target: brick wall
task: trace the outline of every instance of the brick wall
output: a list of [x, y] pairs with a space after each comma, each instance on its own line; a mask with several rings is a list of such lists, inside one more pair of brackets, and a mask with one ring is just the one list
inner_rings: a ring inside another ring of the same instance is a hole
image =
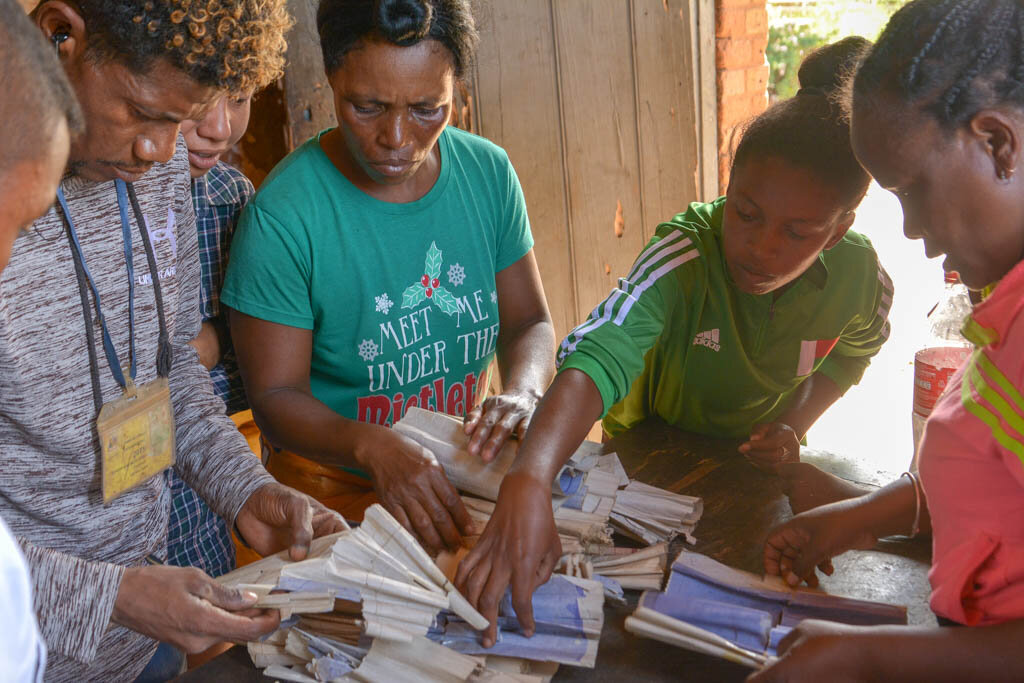
[[767, 91], [768, 67], [765, 56], [768, 34], [766, 6], [765, 0], [716, 0], [716, 51], [719, 170], [720, 191], [724, 193], [727, 186], [731, 155], [738, 129], [748, 120], [763, 111], [767, 105]]

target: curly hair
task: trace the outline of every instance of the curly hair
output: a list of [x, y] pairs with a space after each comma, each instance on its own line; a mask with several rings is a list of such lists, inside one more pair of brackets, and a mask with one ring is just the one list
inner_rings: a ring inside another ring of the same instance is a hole
[[166, 58], [198, 83], [240, 94], [261, 90], [281, 75], [285, 63], [286, 33], [292, 26], [292, 20], [286, 9], [286, 0], [122, 0], [116, 3], [105, 0], [77, 0], [78, 10], [86, 25], [90, 55], [97, 60], [117, 60], [137, 72], [145, 70], [155, 58]]
[[1024, 106], [1024, 5], [1018, 0], [914, 0], [895, 13], [858, 72], [854, 82], [854, 94], [859, 98], [867, 98], [885, 92], [932, 115], [943, 126], [954, 128], [966, 122], [982, 109], [1003, 105]]

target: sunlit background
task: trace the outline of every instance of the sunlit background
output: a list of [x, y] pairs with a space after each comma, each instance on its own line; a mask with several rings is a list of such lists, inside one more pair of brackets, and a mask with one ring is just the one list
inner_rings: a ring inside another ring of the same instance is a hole
[[[860, 385], [856, 386], [816, 423], [807, 436], [810, 447], [858, 458], [868, 467], [887, 473], [906, 470], [912, 458], [912, 431], [913, 355], [927, 341], [927, 315], [943, 292], [943, 275], [940, 259], [927, 260], [921, 242], [907, 240], [902, 233], [902, 212], [895, 197], [873, 184], [858, 213], [854, 229], [870, 237], [895, 285], [895, 296], [890, 315], [892, 330], [890, 339], [873, 362]], [[769, 97], [791, 98], [798, 88], [796, 73], [803, 55], [819, 46], [853, 34], [874, 40], [903, 0], [821, 0], [808, 2], [769, 0], [767, 6], [769, 21], [768, 61], [770, 66]]]
[[853, 229], [869, 236], [894, 284], [895, 295], [890, 314], [892, 329], [890, 337], [868, 369], [861, 383], [854, 387], [813, 426], [808, 435], [808, 445], [813, 448], [856, 457], [869, 467], [884, 472], [899, 472], [908, 468], [913, 454], [912, 433], [913, 356], [926, 343], [928, 334], [927, 315], [942, 294], [944, 285], [941, 259], [926, 259], [922, 242], [907, 240], [902, 233], [902, 212], [896, 198], [873, 183], [858, 212]]
[[798, 88], [796, 73], [803, 55], [819, 46], [850, 35], [859, 35], [873, 41], [892, 15], [906, 0], [813, 0], [809, 1], [787, 0], [767, 0], [766, 6], [769, 24], [769, 34], [766, 55], [771, 68], [768, 87], [769, 97], [787, 98], [793, 96]]

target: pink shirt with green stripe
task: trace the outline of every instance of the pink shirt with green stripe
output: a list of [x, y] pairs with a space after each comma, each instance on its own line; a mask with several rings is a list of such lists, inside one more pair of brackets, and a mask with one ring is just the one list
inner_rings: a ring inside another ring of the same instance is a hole
[[933, 533], [933, 564], [929, 577], [932, 587], [931, 607], [936, 614], [966, 625], [984, 625], [1024, 618], [1024, 396], [1024, 262], [1020, 263], [1002, 281], [989, 298], [977, 306], [964, 331], [977, 348], [967, 363], [960, 369], [937, 404], [927, 424], [921, 450], [920, 471], [932, 519]]

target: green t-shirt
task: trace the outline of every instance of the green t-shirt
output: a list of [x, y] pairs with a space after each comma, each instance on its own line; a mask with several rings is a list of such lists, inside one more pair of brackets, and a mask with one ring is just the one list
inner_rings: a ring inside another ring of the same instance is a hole
[[317, 136], [303, 144], [277, 166], [244, 211], [233, 245], [221, 300], [228, 306], [255, 318], [313, 331], [310, 379], [313, 395], [340, 415], [364, 422], [389, 425], [400, 419], [411, 405], [461, 416], [472, 405], [495, 350], [499, 327], [495, 274], [526, 256], [533, 244], [521, 186], [504, 150], [484, 139], [449, 126], [438, 139], [442, 170], [433, 188], [421, 199], [408, 203], [388, 203], [366, 195], [344, 177], [323, 152]]
[[788, 407], [792, 394], [808, 376], [818, 372], [832, 379], [843, 392], [856, 383], [889, 335], [888, 312], [892, 302], [892, 284], [867, 238], [850, 230], [836, 246], [826, 252], [780, 296], [747, 294], [736, 288], [729, 276], [721, 243], [724, 197], [708, 204], [692, 203], [687, 211], [660, 225], [654, 237], [610, 296], [595, 308], [590, 318], [569, 334], [559, 352], [560, 369], [576, 368], [591, 376], [601, 393], [607, 413], [602, 426], [613, 436], [653, 414], [688, 431], [724, 437], [747, 436], [754, 424], [773, 421]]

